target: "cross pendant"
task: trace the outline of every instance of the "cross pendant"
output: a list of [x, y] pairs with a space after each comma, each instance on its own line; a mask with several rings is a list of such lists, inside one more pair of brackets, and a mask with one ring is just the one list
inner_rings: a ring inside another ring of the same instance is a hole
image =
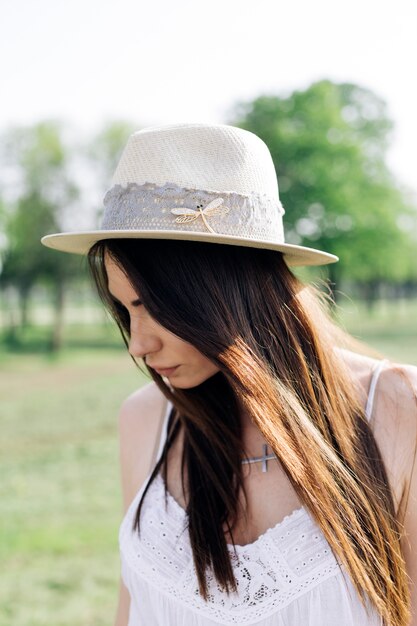
[[269, 455], [267, 453], [267, 444], [264, 444], [263, 447], [262, 464], [262, 472], [267, 472], [268, 470], [267, 464], [268, 460], [271, 460], [275, 458], [275, 454]]
[[260, 457], [256, 457], [248, 459], [243, 460], [241, 464], [249, 464], [258, 462], [262, 462], [262, 472], [265, 472], [264, 473], [268, 471], [267, 462], [270, 460], [274, 460], [277, 458], [275, 454], [267, 454], [267, 444], [263, 444], [262, 449], [263, 447], [263, 455]]

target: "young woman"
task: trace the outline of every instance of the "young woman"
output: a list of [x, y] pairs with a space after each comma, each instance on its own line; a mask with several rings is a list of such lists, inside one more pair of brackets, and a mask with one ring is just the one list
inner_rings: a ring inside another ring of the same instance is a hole
[[417, 438], [417, 369], [362, 355], [349, 348], [348, 339], [328, 318], [318, 293], [295, 277], [290, 266], [332, 263], [338, 258], [321, 251], [285, 243], [275, 170], [267, 146], [252, 133], [225, 125], [185, 124], [144, 129], [130, 137], [107, 193], [102, 230], [50, 235], [42, 239], [43, 244], [72, 253], [87, 254], [98, 292], [117, 323], [133, 361], [144, 361], [153, 381], [126, 399], [120, 411], [121, 472], [125, 512], [119, 532], [122, 574], [116, 626], [255, 624], [262, 626], [302, 626], [417, 625], [417, 470], [414, 463]]

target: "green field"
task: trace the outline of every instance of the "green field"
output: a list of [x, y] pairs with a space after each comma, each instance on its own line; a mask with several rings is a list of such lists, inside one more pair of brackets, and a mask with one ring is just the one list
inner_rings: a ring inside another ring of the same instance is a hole
[[343, 327], [355, 337], [365, 342], [370, 346], [392, 360], [417, 365], [417, 300], [400, 300], [380, 303], [370, 312], [364, 304], [343, 299], [340, 306], [337, 316]]
[[[117, 413], [122, 399], [147, 380], [135, 368], [114, 329], [108, 325], [101, 328], [88, 326], [67, 328], [65, 336], [66, 347], [57, 358], [41, 350], [49, 328], [30, 329], [18, 345], [0, 352], [1, 447], [0, 464], [1, 477], [0, 494], [2, 506], [1, 525], [0, 625], [5, 626], [112, 626], [116, 607], [119, 575], [118, 532], [122, 511], [119, 483], [117, 428]], [[417, 303], [397, 303], [393, 305], [380, 305], [371, 316], [361, 305], [345, 304], [340, 314], [344, 323], [352, 332], [395, 360], [417, 364]]]
[[82, 624], [98, 626], [113, 624], [119, 568], [117, 534], [122, 508], [119, 485], [117, 435], [117, 412], [122, 399], [144, 382], [124, 351], [89, 351], [88, 355], [80, 353], [53, 363], [36, 356], [12, 358], [7, 366], [3, 363], [0, 376], [2, 450], [0, 463], [2, 515], [1, 549], [2, 574], [0, 586], [0, 625], [31, 626]]

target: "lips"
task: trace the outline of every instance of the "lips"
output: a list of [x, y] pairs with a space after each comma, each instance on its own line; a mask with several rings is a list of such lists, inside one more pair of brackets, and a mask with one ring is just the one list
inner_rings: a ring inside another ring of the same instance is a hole
[[152, 368], [156, 371], [162, 376], [168, 376], [172, 374], [179, 366], [175, 366], [175, 367], [159, 369], [161, 368]]

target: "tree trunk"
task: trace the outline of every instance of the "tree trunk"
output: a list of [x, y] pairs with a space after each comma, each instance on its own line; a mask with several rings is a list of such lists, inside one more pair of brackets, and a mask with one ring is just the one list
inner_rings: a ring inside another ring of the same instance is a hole
[[18, 341], [18, 330], [20, 326], [21, 315], [19, 309], [19, 297], [16, 289], [10, 286], [9, 287], [1, 290], [2, 296], [1, 298], [4, 303], [4, 323], [1, 329], [7, 344], [15, 346]]
[[55, 284], [54, 311], [54, 322], [52, 331], [51, 346], [51, 352], [57, 352], [62, 348], [63, 340], [64, 318], [65, 290], [65, 282], [61, 280]]
[[380, 283], [379, 279], [369, 280], [365, 285], [365, 289], [364, 291], [365, 301], [366, 307], [369, 313], [372, 313], [378, 296], [379, 287]]
[[23, 330], [28, 327], [29, 321], [29, 299], [31, 287], [27, 285], [21, 285], [19, 288], [20, 313], [20, 329]]

